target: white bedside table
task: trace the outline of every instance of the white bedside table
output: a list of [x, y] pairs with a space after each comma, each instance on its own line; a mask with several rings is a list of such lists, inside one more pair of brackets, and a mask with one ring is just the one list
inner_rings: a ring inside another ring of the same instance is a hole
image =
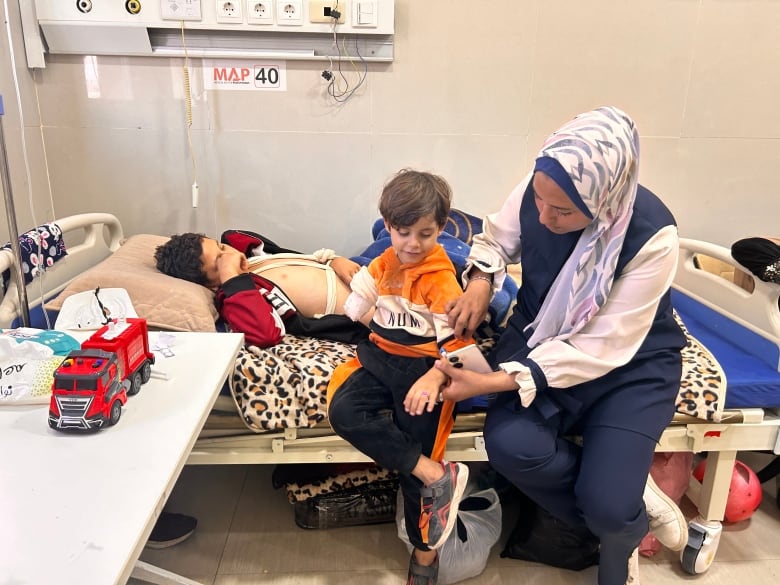
[[[126, 583], [213, 404], [232, 367], [243, 340], [243, 334], [215, 333], [175, 333], [174, 356], [167, 359], [157, 352], [153, 371], [165, 374], [165, 381], [154, 375], [138, 394], [129, 398], [118, 424], [91, 434], [73, 434], [54, 431], [47, 424], [48, 405], [0, 408], [0, 573], [7, 582], [35, 585], [105, 585]], [[140, 562], [137, 577], [155, 582], [194, 583]], [[150, 332], [150, 346], [159, 334]]]

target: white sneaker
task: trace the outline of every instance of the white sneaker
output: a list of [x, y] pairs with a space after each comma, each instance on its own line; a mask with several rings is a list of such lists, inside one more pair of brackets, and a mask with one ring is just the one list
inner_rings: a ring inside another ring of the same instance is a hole
[[626, 582], [626, 585], [640, 585], [639, 576], [639, 560], [638, 547], [634, 549], [634, 550], [629, 558], [628, 563], [628, 574]]
[[675, 551], [679, 551], [686, 547], [688, 536], [688, 524], [683, 514], [675, 502], [657, 486], [649, 474], [643, 496], [650, 527], [650, 530], [661, 543], [668, 548]]

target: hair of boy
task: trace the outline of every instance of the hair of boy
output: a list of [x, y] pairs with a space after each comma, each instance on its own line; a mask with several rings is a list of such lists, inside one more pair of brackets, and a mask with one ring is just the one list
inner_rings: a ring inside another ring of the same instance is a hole
[[422, 217], [433, 216], [438, 227], [443, 228], [446, 224], [451, 205], [452, 191], [446, 180], [439, 176], [426, 172], [409, 169], [402, 169], [387, 182], [383, 189], [379, 203], [379, 211], [385, 222], [391, 227], [408, 227], [413, 225]]
[[206, 286], [208, 284], [206, 276], [203, 270], [201, 258], [203, 251], [202, 241], [205, 236], [201, 234], [188, 232], [172, 236], [168, 242], [157, 247], [154, 255], [157, 269], [164, 274]]

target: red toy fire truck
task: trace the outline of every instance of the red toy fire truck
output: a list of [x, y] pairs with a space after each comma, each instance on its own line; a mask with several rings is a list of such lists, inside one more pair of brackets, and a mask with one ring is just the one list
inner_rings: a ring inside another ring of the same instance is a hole
[[151, 375], [151, 367], [155, 359], [154, 354], [149, 351], [147, 325], [145, 319], [129, 318], [111, 321], [81, 344], [81, 349], [72, 351], [54, 373], [48, 421], [51, 428], [62, 431], [93, 431], [117, 423], [128, 396], [139, 392], [142, 384], [146, 383]]

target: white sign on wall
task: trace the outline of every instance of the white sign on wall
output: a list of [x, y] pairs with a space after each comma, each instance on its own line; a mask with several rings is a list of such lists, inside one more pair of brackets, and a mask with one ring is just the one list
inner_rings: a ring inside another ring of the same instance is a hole
[[285, 61], [253, 61], [249, 60], [231, 61], [216, 61], [204, 60], [203, 70], [204, 82], [204, 90], [256, 90], [283, 91], [287, 90]]

